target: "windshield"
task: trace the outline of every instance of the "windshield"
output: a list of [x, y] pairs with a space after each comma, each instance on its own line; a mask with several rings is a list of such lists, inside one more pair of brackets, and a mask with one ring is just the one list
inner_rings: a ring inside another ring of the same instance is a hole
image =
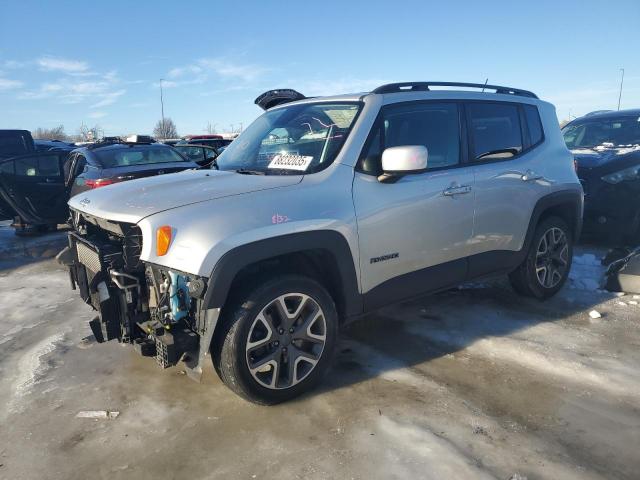
[[619, 117], [600, 119], [587, 119], [575, 121], [564, 127], [562, 131], [566, 144], [569, 149], [592, 148], [606, 143], [610, 143], [614, 146], [622, 146], [640, 144], [640, 117], [634, 116], [623, 116]]
[[220, 170], [236, 170], [242, 173], [283, 174], [296, 174], [313, 173], [323, 169], [334, 160], [345, 141], [361, 107], [360, 103], [309, 103], [279, 108], [265, 113], [249, 126], [238, 138], [231, 142], [217, 159], [217, 164]]
[[132, 147], [112, 149], [106, 149], [95, 152], [103, 168], [109, 168], [138, 165], [178, 162], [188, 161], [175, 151], [172, 147], [166, 146], [147, 146], [143, 147]]

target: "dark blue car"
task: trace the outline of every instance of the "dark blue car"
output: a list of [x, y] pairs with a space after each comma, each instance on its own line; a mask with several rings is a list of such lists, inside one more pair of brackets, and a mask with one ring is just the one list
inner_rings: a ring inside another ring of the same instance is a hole
[[577, 163], [578, 174], [585, 192], [584, 233], [604, 234], [611, 240], [634, 244], [640, 243], [640, 109], [594, 112], [569, 123], [562, 130], [566, 144], [573, 153]]

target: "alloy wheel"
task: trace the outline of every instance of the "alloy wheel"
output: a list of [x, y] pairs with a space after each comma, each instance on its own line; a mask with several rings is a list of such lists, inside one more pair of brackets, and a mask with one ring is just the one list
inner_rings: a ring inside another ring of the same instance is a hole
[[276, 298], [269, 302], [254, 319], [248, 333], [246, 345], [246, 357], [247, 365], [252, 376], [260, 385], [270, 389], [283, 389], [290, 388], [304, 380], [315, 368], [321, 357], [325, 347], [327, 328], [324, 313], [318, 302], [311, 297], [301, 293], [287, 293]]
[[564, 277], [569, 264], [568, 254], [569, 252], [569, 246], [566, 234], [560, 228], [552, 227], [546, 231], [539, 241], [536, 253], [536, 276], [541, 286], [548, 289], [556, 287]]

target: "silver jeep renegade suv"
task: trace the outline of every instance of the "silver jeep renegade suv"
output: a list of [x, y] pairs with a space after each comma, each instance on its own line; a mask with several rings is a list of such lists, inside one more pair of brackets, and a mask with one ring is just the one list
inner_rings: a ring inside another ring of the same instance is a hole
[[571, 265], [573, 243], [581, 228], [583, 195], [571, 155], [562, 138], [553, 106], [527, 91], [507, 87], [441, 82], [386, 84], [369, 93], [309, 99], [293, 91], [267, 91], [267, 110], [220, 155], [211, 169], [193, 170], [118, 184], [76, 196], [69, 201], [74, 229], [59, 260], [70, 268], [72, 286], [99, 314], [89, 323], [97, 340], [127, 342], [165, 368], [180, 363], [190, 376], [199, 380], [209, 353], [219, 376], [234, 392], [256, 403], [271, 404], [292, 398], [316, 384], [329, 367], [341, 324], [380, 307], [489, 275], [508, 274], [516, 291], [542, 300], [556, 293], [565, 282]]

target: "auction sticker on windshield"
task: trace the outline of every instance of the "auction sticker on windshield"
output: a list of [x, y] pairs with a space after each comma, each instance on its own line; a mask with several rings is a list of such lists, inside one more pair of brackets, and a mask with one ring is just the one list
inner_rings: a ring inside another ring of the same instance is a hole
[[291, 170], [306, 171], [313, 159], [313, 156], [305, 156], [293, 154], [279, 154], [274, 156], [268, 166], [269, 169], [286, 169]]

